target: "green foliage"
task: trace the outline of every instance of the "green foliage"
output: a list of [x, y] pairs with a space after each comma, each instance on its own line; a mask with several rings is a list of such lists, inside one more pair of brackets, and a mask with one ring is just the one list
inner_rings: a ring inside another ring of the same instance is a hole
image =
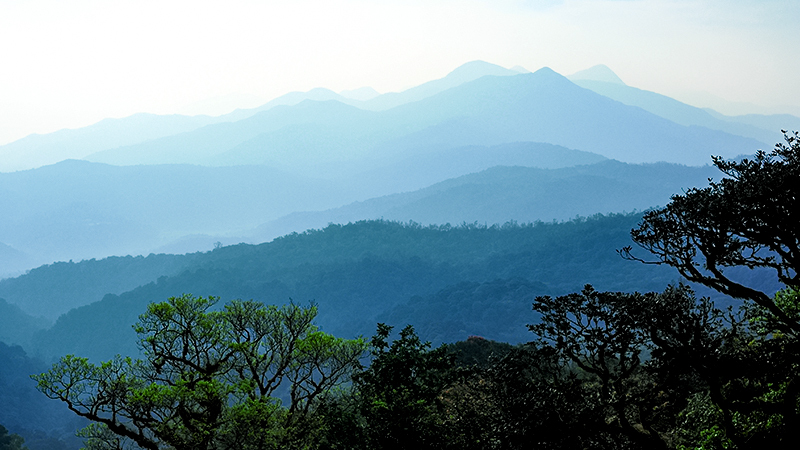
[[[595, 430], [598, 436], [612, 436], [616, 447], [647, 448], [793, 448], [800, 410], [800, 390], [797, 377], [800, 359], [797, 340], [792, 336], [759, 333], [748, 314], [716, 310], [707, 299], [696, 300], [688, 288], [678, 285], [658, 294], [636, 294], [597, 292], [588, 287], [581, 293], [556, 298], [539, 297], [533, 307], [542, 314], [540, 323], [530, 327], [554, 352], [574, 367], [576, 375], [585, 381], [579, 387], [605, 421]], [[649, 358], [643, 361], [641, 353], [648, 350]]]
[[367, 448], [382, 449], [407, 448], [426, 449], [443, 448], [448, 441], [449, 431], [442, 420], [444, 405], [441, 396], [445, 389], [456, 377], [454, 358], [445, 347], [431, 349], [430, 343], [421, 341], [410, 325], [402, 329], [398, 338], [390, 343], [389, 338], [392, 327], [379, 323], [377, 331], [371, 342], [372, 361], [367, 369], [354, 376], [354, 386], [358, 392], [358, 405], [366, 426], [364, 432]]
[[[434, 348], [409, 325], [391, 340], [391, 327], [381, 323], [371, 341], [371, 364], [365, 369], [358, 363], [366, 342], [339, 339], [313, 326], [317, 308], [280, 307], [237, 301], [221, 306], [216, 299], [185, 296], [150, 306], [135, 327], [144, 359], [116, 358], [98, 365], [71, 355], [37, 378], [46, 395], [65, 401], [72, 410], [97, 422], [83, 432], [90, 449], [112, 448], [241, 449], [303, 448], [350, 449], [519, 449], [536, 448], [649, 449], [658, 448], [707, 449], [796, 448], [800, 426], [800, 307], [797, 273], [797, 222], [784, 206], [793, 202], [799, 150], [796, 134], [772, 153], [737, 162], [714, 161], [729, 178], [675, 197], [668, 207], [646, 214], [633, 238], [659, 258], [655, 263], [675, 267], [690, 280], [750, 301], [743, 308], [722, 310], [681, 283], [658, 293], [600, 291], [587, 284], [581, 292], [532, 298], [537, 341], [514, 347], [474, 336], [463, 342]], [[642, 265], [622, 269], [596, 255], [616, 239], [612, 229], [593, 226], [599, 221], [624, 226], [633, 215], [575, 220], [567, 224], [437, 227], [371, 221], [287, 236], [272, 242], [273, 254], [251, 246], [217, 248], [205, 266], [117, 298], [132, 308], [143, 293], [173, 288], [184, 282], [223, 284], [228, 289], [270, 289], [274, 293], [310, 285], [340, 309], [339, 325], [355, 326], [355, 311], [368, 318], [390, 310], [393, 317], [447, 317], [421, 323], [438, 338], [466, 330], [471, 306], [509, 308], [543, 290], [567, 292], [582, 277], [581, 264], [593, 265], [593, 276], [614, 275], [622, 288], [663, 282], [664, 278], [643, 278]], [[759, 279], [772, 272], [786, 288], [773, 295]], [[479, 317], [493, 327], [512, 324], [509, 312]], [[365, 309], [363, 300], [378, 297], [385, 301]], [[734, 278], [752, 270], [753, 278]]]
[[456, 363], [459, 367], [466, 368], [478, 367], [483, 368], [487, 367], [513, 350], [513, 346], [507, 343], [486, 339], [480, 336], [470, 336], [466, 340], [446, 345], [448, 352], [454, 355]]
[[[771, 153], [758, 151], [754, 158], [731, 162], [716, 157], [713, 162], [726, 177], [701, 189], [691, 189], [682, 195], [675, 195], [666, 207], [646, 214], [641, 225], [630, 232], [635, 242], [657, 256], [651, 263], [673, 266], [687, 279], [746, 301], [738, 310], [719, 311], [707, 306], [692, 311], [678, 304], [659, 315], [645, 316], [642, 324], [648, 329], [654, 346], [654, 366], [663, 372], [682, 373], [699, 381], [703, 389], [692, 396], [679, 417], [683, 448], [796, 448], [800, 426], [800, 308], [798, 304], [800, 241], [798, 191], [800, 172], [800, 135], [784, 132], [785, 144], [779, 143]], [[786, 287], [775, 294], [753, 282], [771, 276]], [[621, 251], [624, 257], [639, 260], [628, 247]]]
[[479, 283], [475, 282], [463, 282], [449, 286], [428, 297], [416, 296], [398, 305], [389, 312], [378, 316], [379, 321], [400, 323], [413, 319], [415, 330], [435, 344], [450, 342], [457, 338], [462, 339], [469, 335], [480, 336], [487, 336], [494, 340], [510, 342], [523, 342], [530, 338], [525, 325], [529, 322], [530, 306], [535, 296], [550, 291], [544, 283], [534, 283], [518, 277], [509, 279], [496, 279]]
[[[726, 176], [718, 182], [709, 181], [709, 187], [689, 189], [685, 194], [675, 195], [666, 207], [647, 213], [639, 226], [631, 231], [633, 241], [656, 256], [654, 263], [673, 266], [689, 281], [699, 283], [733, 297], [753, 301], [773, 315], [783, 332], [800, 334], [800, 323], [795, 311], [782, 309], [770, 294], [753, 285], [750, 276], [753, 270], [758, 278], [769, 272], [786, 287], [800, 288], [800, 227], [800, 160], [800, 136], [784, 132], [786, 144], [779, 143], [770, 154], [759, 150], [754, 158], [731, 162], [715, 156], [714, 164]], [[636, 259], [628, 247], [622, 250], [623, 255]], [[750, 269], [745, 274], [731, 268]]]
[[127, 450], [136, 448], [131, 442], [124, 439], [125, 438], [110, 431], [106, 425], [98, 423], [91, 423], [76, 433], [78, 437], [84, 439], [84, 446], [82, 450]]
[[287, 298], [317, 299], [323, 311], [316, 322], [328, 332], [338, 336], [371, 335], [376, 322], [415, 324], [416, 329], [435, 344], [459, 341], [472, 334], [514, 343], [529, 339], [525, 327], [530, 303], [536, 295], [560, 295], [580, 289], [588, 280], [602, 290], [660, 290], [676, 277], [669, 269], [631, 264], [609, 251], [629, 243], [629, 230], [641, 219], [638, 213], [577, 219], [564, 223], [438, 226], [371, 221], [340, 225], [284, 237], [265, 244], [229, 246], [201, 255], [184, 271], [118, 295], [108, 295], [101, 301], [68, 312], [51, 329], [36, 336], [34, 350], [49, 358], [71, 353], [88, 357], [95, 362], [111, 358], [116, 353], [136, 355], [136, 336], [128, 327], [154, 298], [167, 298], [177, 292], [214, 292], [226, 298], [254, 298], [268, 303]]
[[[783, 338], [785, 333], [783, 331], [785, 328], [780, 318], [777, 317], [766, 308], [756, 305], [746, 305], [750, 319], [751, 325], [755, 327], [761, 335], [771, 334], [774, 338]], [[773, 301], [776, 307], [785, 313], [786, 318], [792, 321], [800, 322], [800, 288], [796, 287], [786, 287], [775, 294]]]
[[450, 447], [460, 449], [529, 449], [534, 442], [537, 448], [602, 448], [606, 438], [595, 433], [604, 417], [591, 400], [594, 396], [583, 382], [562, 365], [563, 361], [550, 348], [528, 344], [510, 349], [502, 357], [491, 360], [485, 367], [478, 367], [445, 390], [443, 397], [447, 407], [445, 421], [451, 432]]
[[[135, 326], [144, 355], [142, 360], [121, 357], [96, 365], [83, 358], [67, 355], [49, 371], [36, 377], [41, 391], [51, 398], [63, 400], [72, 411], [97, 423], [83, 432], [92, 448], [122, 448], [132, 443], [145, 449], [158, 449], [165, 445], [178, 449], [274, 448], [298, 445], [309, 438], [301, 431], [311, 420], [317, 403], [335, 386], [346, 379], [360, 366], [359, 359], [365, 348], [364, 341], [338, 339], [321, 332], [312, 324], [317, 307], [269, 306], [250, 301], [235, 301], [215, 310], [219, 298], [183, 295], [158, 304], [151, 304]], [[283, 405], [278, 389], [288, 389], [288, 405]]]
[[588, 284], [582, 292], [556, 298], [538, 297], [532, 308], [541, 314], [541, 323], [529, 327], [539, 337], [543, 346], [551, 346], [556, 355], [575, 367], [575, 374], [589, 381], [581, 387], [587, 393], [593, 391], [596, 411], [604, 417], [603, 425], [593, 432], [598, 436], [609, 436], [621, 446], [636, 448], [668, 448], [671, 443], [669, 433], [673, 425], [674, 403], [680, 401], [681, 395], [673, 386], [663, 385], [655, 392], [653, 388], [658, 385], [658, 376], [643, 366], [642, 351], [652, 346], [651, 332], [656, 331], [649, 327], [648, 317], [665, 317], [663, 297], [674, 296], [688, 298], [690, 292], [684, 288], [670, 289], [662, 294], [649, 294], [609, 292], [597, 292]]
[[28, 448], [23, 446], [24, 442], [23, 438], [16, 434], [9, 434], [8, 430], [2, 425], [0, 425], [0, 450], [26, 450]]

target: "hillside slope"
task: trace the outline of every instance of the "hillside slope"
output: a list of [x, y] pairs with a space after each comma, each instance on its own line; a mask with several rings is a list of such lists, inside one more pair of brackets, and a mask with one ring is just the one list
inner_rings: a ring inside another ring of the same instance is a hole
[[[52, 328], [37, 335], [31, 352], [50, 358], [70, 352], [103, 359], [118, 353], [136, 353], [131, 326], [148, 303], [184, 293], [259, 300], [273, 304], [316, 301], [320, 309], [318, 323], [327, 331], [343, 337], [372, 334], [377, 320], [401, 320], [407, 323], [430, 323], [435, 317], [450, 317], [447, 326], [424, 338], [439, 341], [456, 341], [470, 334], [481, 334], [488, 338], [518, 342], [528, 339], [525, 324], [536, 320], [529, 307], [532, 295], [556, 295], [580, 289], [587, 282], [607, 290], [659, 290], [678, 277], [669, 269], [624, 261], [614, 250], [629, 244], [628, 231], [639, 221], [639, 215], [613, 215], [556, 224], [444, 227], [425, 227], [373, 220], [347, 225], [331, 225], [322, 230], [289, 235], [266, 244], [223, 247], [204, 254], [178, 274], [165, 277], [118, 295], [107, 295], [100, 301], [77, 308], [60, 317]], [[495, 298], [507, 307], [490, 307]], [[464, 309], [457, 313], [448, 311], [450, 307]], [[446, 295], [447, 290], [464, 293]]]
[[607, 160], [596, 163], [548, 170], [539, 168], [498, 166], [479, 172], [443, 181], [416, 191], [379, 197], [324, 211], [294, 213], [262, 225], [249, 234], [254, 241], [267, 240], [293, 231], [323, 227], [329, 223], [345, 223], [364, 219], [411, 220], [425, 224], [500, 223], [515, 220], [521, 222], [565, 220], [579, 216], [641, 210], [666, 204], [673, 194], [689, 187], [706, 185], [708, 177], [718, 177], [720, 172], [711, 166], [693, 167], [665, 163], [639, 165]]

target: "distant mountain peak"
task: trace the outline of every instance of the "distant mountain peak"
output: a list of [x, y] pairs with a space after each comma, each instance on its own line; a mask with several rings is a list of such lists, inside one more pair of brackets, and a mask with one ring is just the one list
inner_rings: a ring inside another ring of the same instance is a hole
[[480, 60], [474, 60], [461, 65], [449, 73], [445, 78], [452, 79], [462, 79], [473, 80], [487, 75], [502, 76], [518, 74], [518, 72], [514, 70], [504, 68], [500, 66]]
[[549, 67], [546, 66], [528, 74], [534, 77], [536, 77], [540, 80], [560, 80], [570, 84], [564, 76], [555, 71]]
[[313, 88], [306, 92], [302, 92], [298, 93], [301, 95], [305, 94], [308, 97], [312, 99], [321, 99], [326, 100], [336, 98], [338, 94], [331, 90], [327, 88], [319, 87], [315, 87], [317, 88]]
[[561, 75], [559, 74], [549, 67], [545, 66], [532, 73], [537, 74], [556, 74]]
[[518, 71], [504, 68], [500, 66], [479, 60], [474, 60], [461, 65], [442, 78], [433, 80], [400, 92], [391, 92], [378, 96], [359, 105], [367, 109], [376, 110], [387, 110], [399, 105], [418, 101], [432, 96], [444, 91], [486, 76], [507, 76], [520, 75]]
[[599, 81], [622, 85], [626, 85], [610, 68], [602, 64], [599, 64], [584, 70], [580, 71], [566, 77], [571, 80], [586, 80]]
[[381, 94], [372, 87], [362, 87], [357, 89], [349, 90], [344, 90], [338, 93], [344, 97], [350, 99], [362, 101], [366, 101], [376, 97]]

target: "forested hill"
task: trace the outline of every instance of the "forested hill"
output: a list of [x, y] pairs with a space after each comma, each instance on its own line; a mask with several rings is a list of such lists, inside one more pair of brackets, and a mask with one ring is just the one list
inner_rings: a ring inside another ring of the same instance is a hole
[[[82, 440], [75, 436], [75, 430], [86, 426], [87, 422], [73, 414], [58, 401], [49, 399], [36, 390], [36, 382], [29, 377], [33, 374], [40, 373], [48, 369], [48, 365], [39, 360], [29, 358], [20, 346], [10, 346], [0, 341], [0, 406], [0, 424], [12, 432], [25, 436], [25, 447], [31, 450], [70, 450], [79, 448]], [[0, 449], [15, 448], [5, 446], [0, 433]]]
[[146, 257], [140, 256], [110, 257], [99, 260], [94, 259], [77, 262], [58, 262], [38, 267], [19, 277], [0, 280], [0, 297], [20, 306], [27, 314], [37, 317], [41, 316], [54, 321], [62, 314], [74, 308], [99, 300], [107, 293], [119, 294], [155, 280], [161, 276], [169, 276], [179, 273], [203, 255], [199, 253], [182, 255], [153, 254]]
[[[210, 252], [184, 257], [194, 259], [179, 273], [157, 279], [143, 277], [142, 286], [118, 295], [107, 294], [102, 300], [75, 309], [60, 317], [52, 328], [35, 336], [31, 351], [48, 359], [72, 352], [104, 360], [116, 354], [136, 354], [132, 325], [148, 304], [184, 293], [221, 296], [224, 301], [236, 298], [253, 299], [272, 304], [317, 302], [320, 312], [317, 323], [326, 331], [344, 337], [372, 334], [378, 321], [417, 325], [424, 339], [436, 342], [453, 342], [474, 334], [501, 341], [520, 342], [530, 339], [525, 325], [536, 320], [530, 307], [534, 295], [557, 295], [581, 289], [586, 282], [605, 290], [661, 290], [669, 283], [679, 281], [673, 270], [625, 261], [614, 251], [630, 243], [628, 232], [641, 218], [636, 213], [578, 219], [563, 223], [508, 224], [501, 226], [427, 226], [381, 221], [366, 221], [345, 225], [331, 225], [323, 229], [288, 235], [265, 244], [221, 247]], [[58, 281], [61, 271], [93, 270], [111, 277], [122, 267], [117, 261], [100, 261], [50, 266], [36, 275], [41, 291], [47, 290], [47, 271]], [[159, 261], [155, 257], [143, 258], [142, 263]], [[87, 281], [98, 276], [86, 274]]]

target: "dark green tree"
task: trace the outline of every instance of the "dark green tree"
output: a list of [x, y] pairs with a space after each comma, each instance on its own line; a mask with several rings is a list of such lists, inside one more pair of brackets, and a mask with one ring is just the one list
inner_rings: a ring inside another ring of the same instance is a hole
[[584, 448], [613, 448], [606, 436], [595, 432], [605, 425], [603, 412], [593, 400], [595, 392], [564, 364], [564, 360], [550, 347], [530, 343], [509, 349], [499, 358], [493, 359], [483, 366], [476, 366], [466, 375], [447, 389], [443, 398], [446, 405], [445, 423], [452, 432], [451, 448], [461, 449], [502, 450]]
[[70, 410], [97, 423], [82, 432], [91, 449], [124, 448], [132, 443], [141, 448], [155, 450], [167, 447], [179, 450], [292, 448], [308, 444], [313, 435], [308, 433], [316, 405], [334, 386], [346, 380], [360, 365], [359, 360], [367, 345], [361, 340], [342, 340], [321, 332], [312, 324], [317, 308], [292, 305], [276, 307], [250, 301], [233, 301], [214, 311], [218, 298], [199, 298], [186, 295], [151, 305], [135, 327], [144, 356], [142, 360], [119, 357], [99, 365], [71, 355], [66, 356], [49, 371], [35, 377], [40, 390], [49, 397], [64, 401]]
[[491, 340], [478, 336], [469, 336], [467, 340], [461, 341], [446, 345], [448, 352], [454, 354], [457, 366], [464, 368], [484, 368], [500, 359], [505, 355], [513, 350], [513, 346], [507, 343]]
[[656, 379], [644, 368], [642, 354], [651, 342], [648, 331], [643, 325], [643, 310], [654, 305], [659, 294], [649, 294], [610, 292], [599, 292], [587, 285], [582, 292], [554, 298], [547, 296], [537, 297], [532, 308], [541, 314], [540, 323], [529, 326], [545, 346], [549, 346], [565, 360], [565, 366], [572, 365], [577, 374], [588, 382], [583, 385], [586, 394], [594, 397], [597, 411], [603, 418], [595, 432], [595, 439], [611, 441], [616, 448], [667, 448], [672, 444], [669, 435], [672, 428], [667, 406], [676, 401], [665, 387], [655, 392]]
[[751, 275], [750, 270], [771, 271], [780, 283], [791, 288], [800, 288], [800, 177], [800, 135], [784, 132], [786, 143], [780, 143], [770, 152], [758, 151], [754, 158], [745, 158], [740, 161], [726, 161], [719, 157], [713, 157], [714, 165], [725, 175], [719, 182], [709, 181], [709, 187], [688, 189], [685, 194], [675, 195], [667, 206], [647, 213], [638, 227], [630, 231], [633, 241], [656, 257], [655, 261], [635, 257], [630, 246], [620, 250], [624, 257], [652, 264], [665, 264], [676, 268], [688, 281], [704, 285], [735, 298], [752, 301], [763, 308], [777, 320], [776, 325], [784, 332], [800, 335], [798, 317], [775, 302], [772, 293], [767, 292], [751, 282], [764, 277], [762, 272]]
[[401, 330], [399, 338], [389, 342], [392, 327], [378, 323], [377, 332], [371, 342], [372, 361], [367, 369], [354, 376], [354, 385], [358, 391], [361, 414], [365, 421], [367, 447], [374, 449], [438, 449], [447, 447], [450, 434], [443, 420], [445, 405], [442, 398], [443, 391], [453, 383], [456, 376], [454, 357], [444, 346], [432, 349], [430, 343], [421, 341], [410, 325]]
[[[638, 227], [630, 231], [634, 242], [655, 256], [655, 261], [634, 256], [630, 246], [621, 250], [622, 256], [647, 263], [673, 266], [687, 279], [744, 301], [740, 308], [724, 313], [707, 306], [695, 309], [674, 302], [641, 320], [655, 348], [653, 354], [662, 371], [671, 371], [694, 377], [706, 386], [706, 390], [695, 394], [683, 415], [685, 422], [683, 433], [698, 448], [797, 448], [800, 419], [800, 302], [797, 295], [800, 284], [800, 203], [800, 136], [784, 131], [785, 140], [768, 153], [759, 150], [754, 157], [738, 161], [712, 160], [725, 176], [718, 182], [709, 179], [709, 187], [691, 189], [680, 195], [675, 195], [666, 207], [647, 213]], [[781, 284], [786, 288], [775, 295], [773, 286]]]
[[28, 450], [24, 445], [24, 439], [20, 436], [16, 434], [10, 434], [8, 430], [2, 425], [0, 425], [0, 450]]

